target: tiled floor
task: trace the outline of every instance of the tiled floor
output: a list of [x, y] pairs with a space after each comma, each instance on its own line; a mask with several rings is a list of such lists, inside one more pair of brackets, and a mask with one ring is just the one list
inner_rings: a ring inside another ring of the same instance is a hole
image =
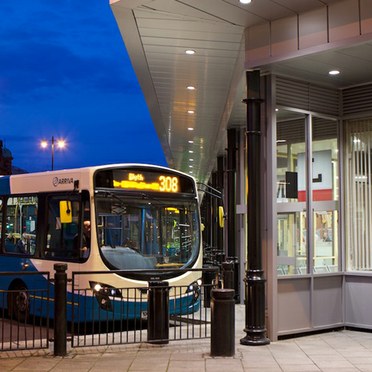
[[54, 357], [52, 352], [46, 351], [0, 352], [0, 371], [109, 371], [126, 371], [137, 372], [141, 371], [164, 372], [198, 371], [205, 372], [228, 372], [253, 371], [274, 372], [278, 371], [291, 372], [323, 371], [330, 372], [372, 371], [372, 333], [368, 333], [352, 331], [341, 331], [324, 333], [274, 342], [264, 346], [245, 346], [240, 344], [239, 339], [245, 336], [244, 321], [241, 317], [242, 311], [238, 308], [236, 314], [236, 326], [235, 355], [231, 357], [210, 357], [210, 340], [196, 340], [171, 342], [167, 345], [151, 345], [147, 343], [106, 347], [84, 348], [69, 351], [67, 357]]

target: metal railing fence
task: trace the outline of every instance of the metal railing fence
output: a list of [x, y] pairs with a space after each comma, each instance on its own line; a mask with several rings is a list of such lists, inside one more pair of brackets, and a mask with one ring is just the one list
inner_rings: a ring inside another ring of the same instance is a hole
[[[53, 280], [49, 272], [0, 272], [1, 287], [0, 292], [0, 351], [32, 349], [46, 349], [50, 347], [50, 342], [54, 341], [55, 355], [65, 355], [67, 342], [71, 342], [71, 347], [78, 347], [149, 342], [150, 343], [166, 343], [173, 341], [210, 338], [211, 332], [210, 291], [220, 285], [220, 276], [218, 267], [183, 271], [198, 271], [202, 280], [198, 284], [194, 283], [187, 286], [172, 286], [166, 281], [160, 281], [158, 276], [154, 275], [153, 280], [148, 282], [148, 287], [124, 288], [78, 288], [78, 276], [91, 275], [96, 278], [102, 275], [117, 275], [118, 271], [108, 272], [74, 272], [71, 279], [67, 279], [67, 265], [63, 264], [58, 274], [64, 275], [63, 293], [58, 293], [60, 287], [57, 278], [57, 266]], [[63, 317], [59, 318], [60, 299], [63, 299]], [[153, 274], [159, 274], [158, 270]], [[56, 352], [57, 347], [60, 351]]]
[[49, 272], [0, 272], [0, 280], [6, 284], [7, 290], [0, 289], [0, 317], [1, 321], [0, 332], [0, 351], [35, 349], [45, 349], [49, 348], [49, 341], [51, 336], [49, 311], [50, 301], [50, 277]]
[[[210, 337], [210, 290], [217, 285], [215, 278], [218, 278], [218, 268], [210, 268], [206, 269], [184, 270], [185, 272], [194, 271], [200, 271], [200, 277], [204, 279], [200, 284], [192, 286], [169, 286], [167, 281], [150, 281], [147, 287], [124, 288], [106, 289], [99, 288], [98, 290], [92, 288], [78, 289], [74, 284], [79, 281], [78, 277], [82, 275], [107, 276], [107, 271], [99, 272], [74, 272], [72, 279], [74, 296], [72, 302], [74, 307], [72, 313], [73, 318], [71, 333], [72, 339], [71, 343], [72, 347], [78, 347], [145, 342], [158, 343], [165, 343], [172, 341]], [[109, 275], [124, 275], [126, 271], [114, 271]], [[150, 307], [153, 300], [155, 305]], [[154, 322], [150, 321], [153, 316]], [[158, 274], [159, 270], [153, 272]]]

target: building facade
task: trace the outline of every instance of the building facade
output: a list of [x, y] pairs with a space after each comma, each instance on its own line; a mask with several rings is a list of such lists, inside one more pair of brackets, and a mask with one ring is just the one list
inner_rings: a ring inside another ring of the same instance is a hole
[[3, 175], [8, 175], [12, 174], [12, 161], [13, 159], [12, 154], [9, 149], [7, 149], [4, 145], [2, 140], [0, 140], [0, 174]]

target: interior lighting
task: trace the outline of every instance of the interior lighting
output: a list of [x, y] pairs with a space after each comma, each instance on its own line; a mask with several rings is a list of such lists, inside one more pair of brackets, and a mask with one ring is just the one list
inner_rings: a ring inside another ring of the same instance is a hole
[[340, 75], [340, 71], [338, 70], [331, 70], [330, 72], [329, 70], [329, 75], [334, 76], [338, 75], [339, 73]]
[[195, 50], [189, 49], [184, 52], [189, 55], [194, 55], [196, 53]]
[[188, 110], [187, 113], [189, 114], [193, 114], [196, 112], [193, 110]]
[[193, 144], [195, 142], [193, 140], [189, 140], [188, 143]]
[[191, 161], [191, 162], [195, 160], [192, 158], [190, 158], [189, 161]]
[[194, 151], [192, 150], [187, 151], [190, 153], [194, 153]]
[[195, 90], [195, 87], [193, 86], [187, 86], [187, 89], [190, 90]]
[[195, 129], [191, 127], [188, 127], [189, 132], [190, 131], [193, 131]]
[[251, 3], [252, 0], [238, 0], [241, 1], [239, 2], [243, 4], [247, 4]]

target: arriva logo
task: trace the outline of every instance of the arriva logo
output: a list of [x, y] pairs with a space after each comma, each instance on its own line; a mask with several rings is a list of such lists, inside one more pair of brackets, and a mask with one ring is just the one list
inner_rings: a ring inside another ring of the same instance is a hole
[[54, 186], [56, 187], [60, 185], [71, 184], [74, 182], [72, 177], [66, 177], [62, 178], [54, 177], [52, 181], [53, 185]]

